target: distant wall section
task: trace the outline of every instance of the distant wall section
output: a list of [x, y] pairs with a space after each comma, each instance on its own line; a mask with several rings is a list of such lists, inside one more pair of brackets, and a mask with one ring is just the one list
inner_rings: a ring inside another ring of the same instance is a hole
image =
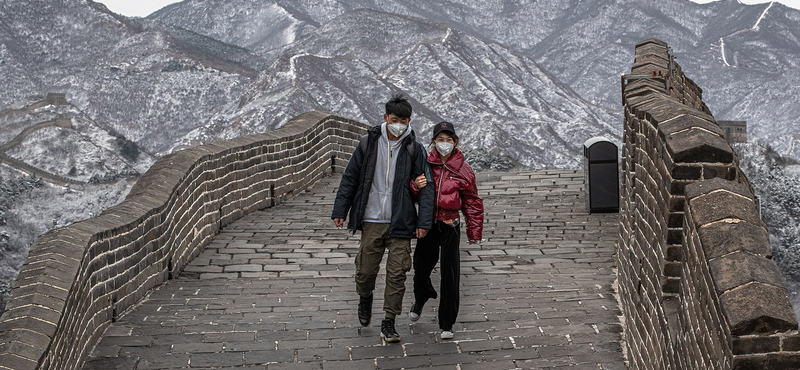
[[125, 201], [94, 218], [48, 232], [36, 240], [11, 292], [11, 297], [0, 320], [0, 369], [78, 369], [109, 324], [119, 315], [141, 300], [147, 292], [179, 273], [212, 239], [221, 228], [248, 213], [277, 204], [303, 190], [325, 175], [343, 171], [360, 138], [367, 131], [368, 125], [320, 112], [310, 112], [290, 120], [283, 128], [270, 132], [181, 150], [161, 158], [139, 179]]

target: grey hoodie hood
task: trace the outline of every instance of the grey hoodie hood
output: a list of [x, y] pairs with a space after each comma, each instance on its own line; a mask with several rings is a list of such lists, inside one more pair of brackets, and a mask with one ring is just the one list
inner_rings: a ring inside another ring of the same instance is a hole
[[381, 126], [381, 135], [378, 141], [377, 160], [373, 181], [370, 190], [364, 218], [365, 222], [388, 223], [391, 221], [392, 192], [396, 169], [397, 155], [404, 139], [411, 134], [412, 128], [409, 122], [408, 127], [398, 140], [393, 142], [388, 140], [387, 125], [385, 121]]

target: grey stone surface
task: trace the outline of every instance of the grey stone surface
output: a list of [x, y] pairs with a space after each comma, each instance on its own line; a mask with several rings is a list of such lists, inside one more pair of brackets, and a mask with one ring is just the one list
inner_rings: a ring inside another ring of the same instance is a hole
[[748, 222], [718, 222], [702, 226], [698, 229], [698, 233], [705, 255], [707, 259], [712, 259], [737, 251], [746, 251], [750, 253], [760, 255], [769, 258], [771, 257], [771, 249], [769, 243], [769, 239], [766, 228], [754, 225]]
[[[187, 266], [186, 273], [156, 289], [147, 299], [112, 325], [113, 340], [106, 336], [104, 346], [136, 346], [113, 357], [99, 356], [117, 351], [99, 351], [86, 362], [94, 368], [131, 362], [158, 367], [158, 361], [188, 358], [186, 367], [223, 368], [234, 366], [264, 366], [268, 369], [359, 369], [428, 367], [450, 369], [493, 369], [571, 366], [577, 369], [593, 361], [616, 370], [625, 367], [620, 346], [608, 346], [621, 340], [618, 305], [612, 287], [615, 277], [613, 255], [618, 226], [616, 214], [586, 214], [582, 171], [543, 171], [527, 173], [478, 173], [479, 191], [486, 207], [483, 243], [461, 245], [462, 274], [461, 307], [453, 341], [440, 339], [436, 316], [438, 300], [429, 301], [420, 320], [412, 324], [404, 312], [396, 320], [401, 343], [383, 344], [379, 330], [385, 274], [378, 276], [372, 326], [361, 328], [355, 315], [358, 299], [354, 290], [353, 263], [360, 235], [333, 228], [330, 213], [339, 177], [324, 178], [306, 191], [274, 207], [247, 215], [222, 229], [204, 251]], [[413, 269], [407, 281], [404, 311], [412, 304]], [[170, 349], [172, 357], [158, 356], [147, 357], [147, 347]], [[250, 269], [271, 268], [265, 277], [247, 276]], [[179, 328], [183, 334], [161, 333], [164, 327]], [[209, 274], [224, 275], [225, 279], [205, 279]], [[438, 287], [438, 269], [433, 272], [434, 285]], [[253, 266], [232, 271], [227, 266]]]
[[707, 224], [729, 218], [741, 220], [748, 222], [755, 225], [764, 225], [759, 218], [759, 214], [757, 206], [752, 200], [726, 190], [723, 190], [698, 196], [689, 200], [693, 222], [698, 226]]
[[752, 282], [757, 282], [778, 287], [784, 287], [785, 284], [782, 273], [775, 262], [762, 256], [755, 255], [745, 252], [735, 252], [709, 261], [709, 268], [718, 292], [720, 294], [736, 287]]
[[753, 334], [783, 332], [791, 330], [797, 330], [799, 324], [788, 296], [788, 292], [785, 287], [778, 287], [755, 282], [734, 289], [720, 295], [720, 303], [727, 316], [732, 335], [749, 335]]
[[696, 117], [696, 116], [684, 114], [676, 117], [669, 121], [659, 124], [658, 128], [660, 137], [664, 140], [669, 136], [679, 132], [693, 128], [699, 128], [716, 134], [724, 138], [724, 133], [720, 127], [716, 123], [710, 122], [707, 120]]
[[666, 146], [673, 161], [677, 163], [699, 163], [703, 162], [722, 163], [732, 163], [734, 155], [728, 143], [720, 136], [698, 128], [691, 128], [685, 131], [677, 132], [666, 137]]
[[686, 187], [686, 196], [688, 199], [692, 199], [702, 195], [708, 194], [717, 190], [724, 190], [747, 198], [754, 199], [754, 196], [747, 186], [741, 183], [718, 178], [715, 178], [706, 180], [694, 182]]

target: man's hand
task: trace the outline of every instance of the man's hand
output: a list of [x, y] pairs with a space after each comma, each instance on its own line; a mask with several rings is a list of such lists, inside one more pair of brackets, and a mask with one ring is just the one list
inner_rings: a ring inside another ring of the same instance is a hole
[[414, 180], [417, 187], [417, 188], [421, 189], [425, 187], [427, 184], [427, 179], [424, 174], [422, 174]]
[[427, 235], [428, 231], [427, 229], [416, 229], [416, 234], [417, 238], [423, 238]]
[[344, 219], [340, 218], [335, 218], [334, 220], [333, 218], [336, 227], [339, 228], [343, 228], [344, 223]]

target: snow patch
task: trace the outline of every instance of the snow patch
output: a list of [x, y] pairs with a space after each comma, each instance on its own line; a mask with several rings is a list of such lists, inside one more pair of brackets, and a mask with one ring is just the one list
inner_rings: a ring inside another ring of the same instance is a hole
[[726, 66], [730, 66], [727, 61], [726, 59], [724, 45], [724, 39], [722, 38], [720, 38], [720, 49], [723, 61]]
[[772, 2], [770, 2], [770, 3], [766, 9], [764, 10], [755, 24], [752, 28], [752, 30], [757, 31], [759, 30], [759, 25], [760, 23], [764, 18], [768, 12], [770, 8], [774, 5], [774, 1]]

